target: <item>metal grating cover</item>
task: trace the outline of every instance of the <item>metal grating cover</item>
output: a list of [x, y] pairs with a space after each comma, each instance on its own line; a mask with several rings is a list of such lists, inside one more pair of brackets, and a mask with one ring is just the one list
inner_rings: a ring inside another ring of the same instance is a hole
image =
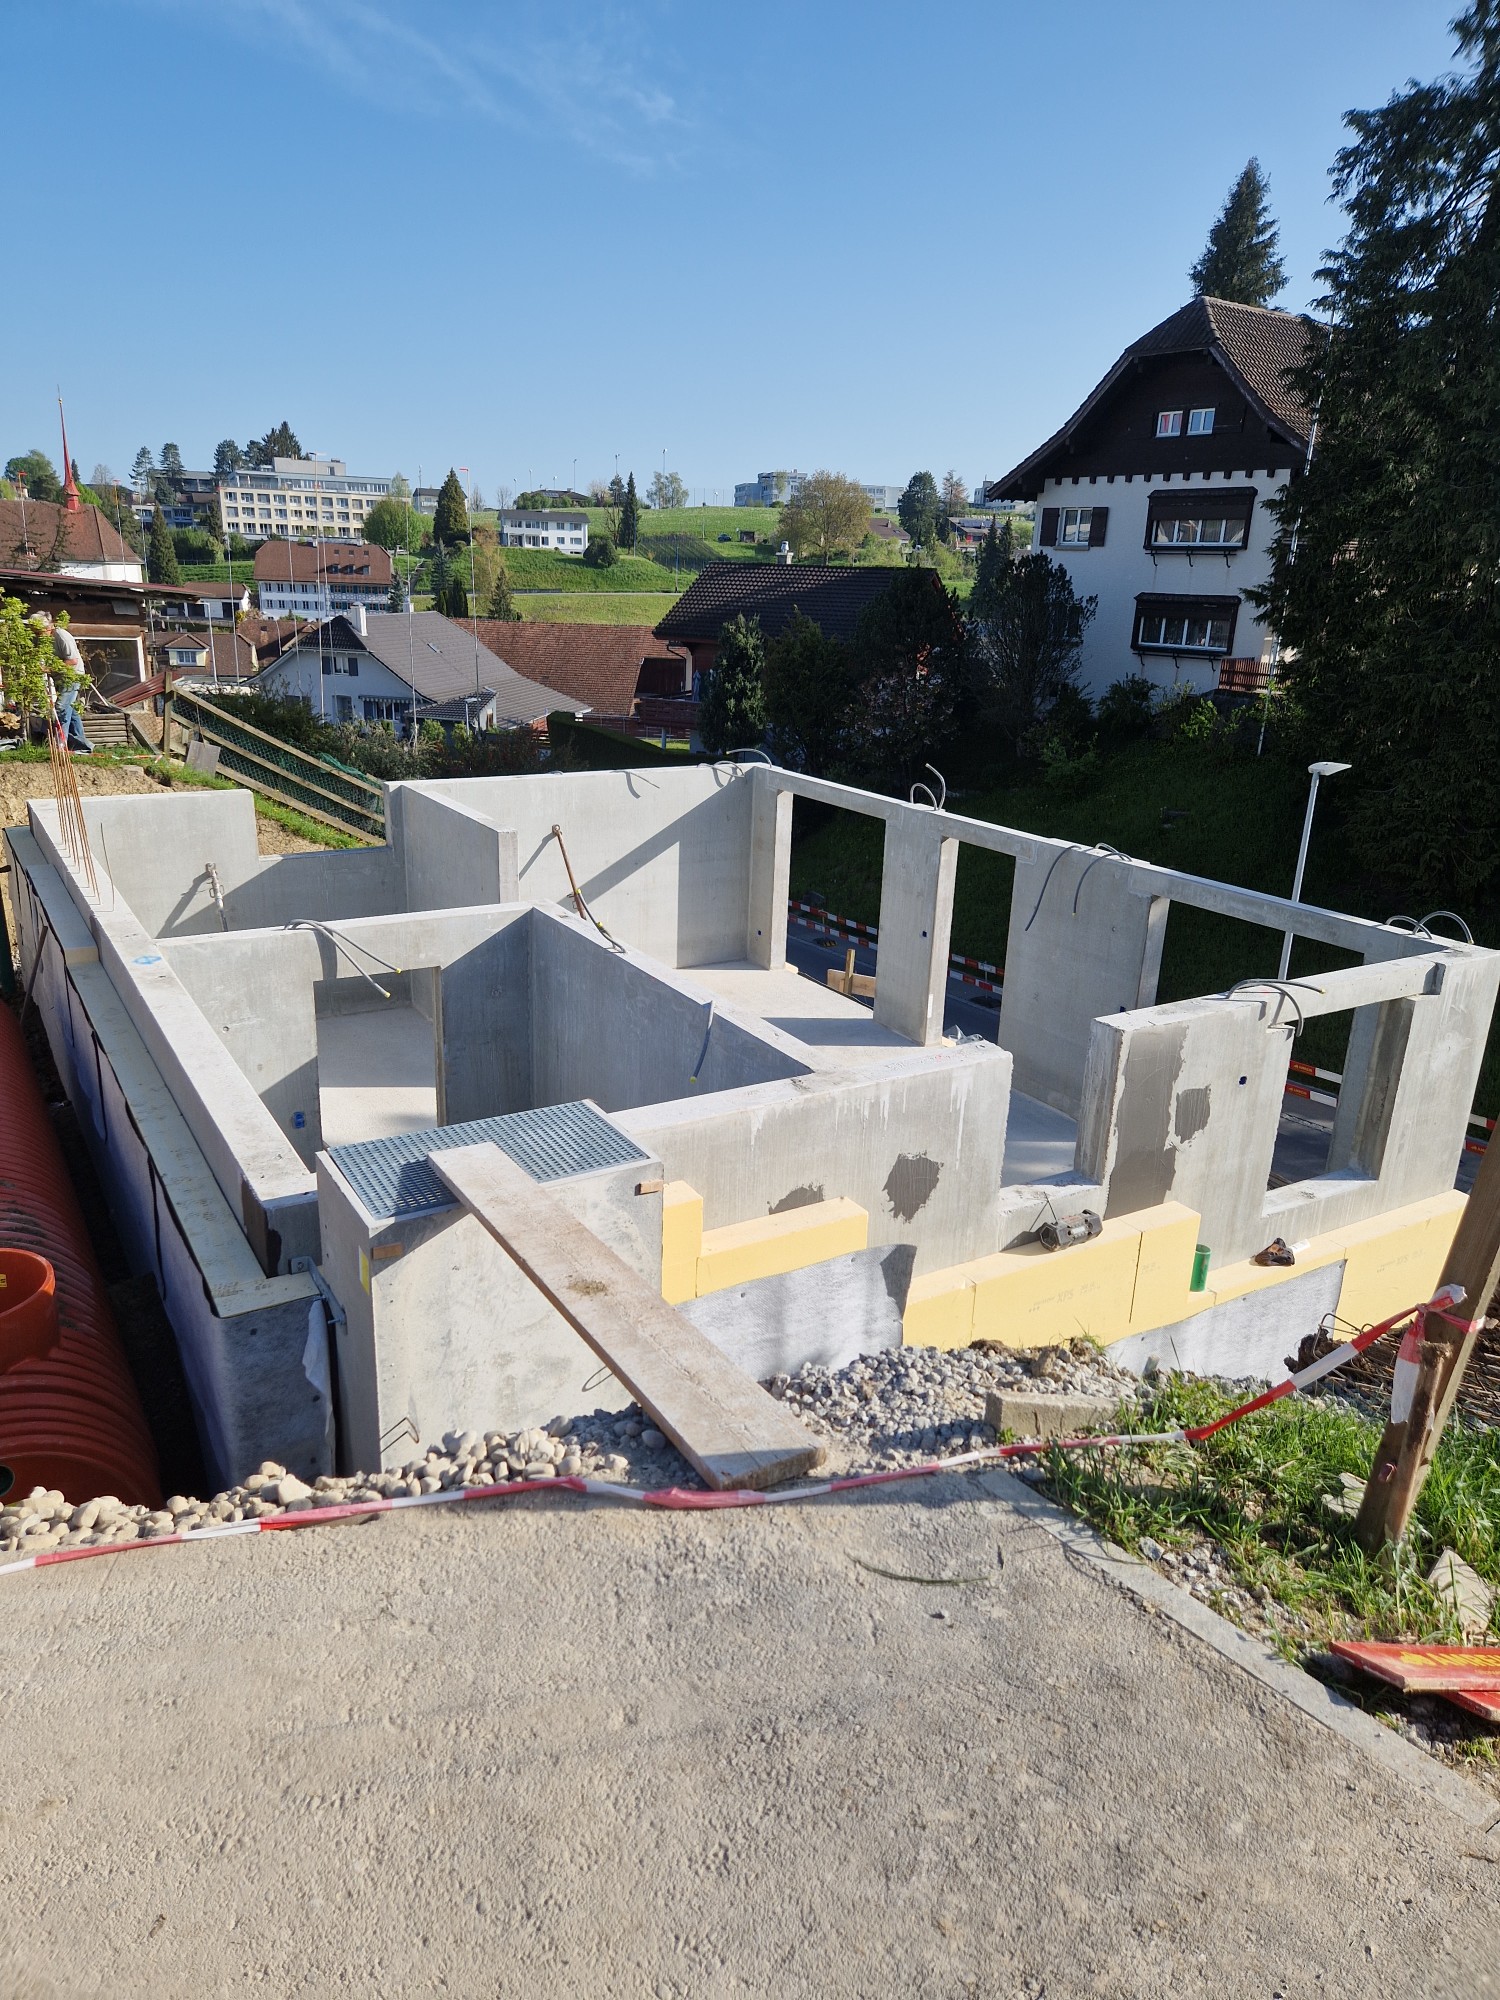
[[436, 1151], [492, 1142], [541, 1183], [649, 1157], [588, 1102], [575, 1102], [330, 1148], [330, 1155], [371, 1215], [394, 1217], [456, 1205], [450, 1193], [433, 1172], [426, 1157]]

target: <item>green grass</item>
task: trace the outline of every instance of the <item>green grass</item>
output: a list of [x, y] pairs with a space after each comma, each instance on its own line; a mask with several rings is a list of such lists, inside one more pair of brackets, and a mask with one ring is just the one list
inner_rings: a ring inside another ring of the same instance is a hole
[[575, 594], [522, 596], [515, 601], [525, 621], [598, 623], [652, 626], [677, 602], [674, 594], [641, 592], [629, 593], [584, 592]]
[[621, 555], [614, 565], [606, 569], [590, 568], [582, 558], [547, 549], [506, 548], [502, 553], [513, 591], [521, 592], [539, 590], [560, 590], [572, 593], [596, 591], [618, 594], [629, 591], [669, 591], [675, 589], [672, 571], [643, 556]]
[[[1278, 1642], [1288, 1654], [1338, 1638], [1460, 1640], [1451, 1615], [1423, 1580], [1440, 1550], [1450, 1546], [1492, 1584], [1500, 1585], [1500, 1433], [1448, 1425], [1405, 1544], [1391, 1560], [1371, 1560], [1354, 1540], [1354, 1522], [1325, 1508], [1324, 1497], [1340, 1491], [1340, 1474], [1367, 1476], [1380, 1427], [1331, 1402], [1287, 1399], [1196, 1446], [1166, 1445], [1128, 1451], [1047, 1453], [1045, 1462], [1050, 1491], [1098, 1530], [1133, 1553], [1147, 1535], [1170, 1551], [1211, 1541], [1222, 1553], [1236, 1588], [1273, 1601], [1264, 1607]], [[1124, 1413], [1120, 1429], [1150, 1431], [1204, 1423], [1239, 1401], [1209, 1383], [1174, 1378], [1144, 1410]], [[1491, 1633], [1500, 1637], [1500, 1609]]]
[[[1308, 780], [1302, 765], [1171, 742], [1140, 742], [1109, 755], [1089, 788], [1073, 797], [1031, 774], [1010, 786], [950, 797], [953, 808], [964, 815], [1082, 844], [1107, 842], [1132, 857], [1270, 893], [1286, 894], [1292, 878]], [[1239, 979], [1275, 972], [1281, 933], [1174, 903], [1169, 916], [1158, 996], [1163, 1003], [1225, 990]], [[792, 894], [818, 891], [837, 914], [878, 922], [883, 834], [881, 823], [841, 813], [812, 828], [815, 817], [799, 807], [798, 818], [811, 830], [793, 845]], [[959, 851], [951, 949], [999, 965], [1005, 962], [1014, 869], [1011, 859], [964, 844]], [[1338, 832], [1335, 799], [1324, 799], [1304, 892], [1307, 901], [1359, 911], [1361, 888]], [[1349, 1031], [1347, 1016], [1311, 1022], [1296, 1046], [1299, 1058], [1340, 1068]], [[1298, 939], [1291, 964], [1295, 975], [1356, 963], [1350, 953]], [[1187, 813], [1185, 819], [1164, 827], [1161, 814], [1168, 809]], [[1499, 1062], [1489, 1092], [1500, 1099]]]

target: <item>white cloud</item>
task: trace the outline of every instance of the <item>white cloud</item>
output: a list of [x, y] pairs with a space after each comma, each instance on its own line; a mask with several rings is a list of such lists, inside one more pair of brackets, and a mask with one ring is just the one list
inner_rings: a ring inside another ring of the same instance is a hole
[[[438, 118], [459, 112], [537, 138], [566, 141], [633, 172], [646, 175], [678, 164], [690, 136], [690, 122], [668, 91], [638, 75], [629, 54], [612, 45], [594, 17], [587, 39], [575, 32], [547, 39], [499, 31], [493, 10], [466, 5], [447, 17], [454, 33], [441, 37], [432, 24], [435, 8], [425, 9], [423, 26], [375, 0], [224, 0], [217, 13], [220, 23], [251, 39], [269, 66], [264, 80], [274, 87], [276, 59], [297, 56], [314, 61], [349, 95], [410, 115]], [[155, 0], [201, 25], [205, 14], [186, 0]]]

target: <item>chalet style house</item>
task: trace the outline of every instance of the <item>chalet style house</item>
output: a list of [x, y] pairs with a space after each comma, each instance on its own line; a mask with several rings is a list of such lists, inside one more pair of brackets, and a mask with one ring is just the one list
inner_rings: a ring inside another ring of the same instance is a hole
[[1098, 610], [1083, 639], [1083, 686], [1093, 698], [1129, 674], [1142, 674], [1163, 687], [1186, 681], [1201, 691], [1251, 691], [1260, 686], [1274, 642], [1243, 595], [1266, 580], [1275, 525], [1265, 506], [1306, 463], [1311, 416], [1285, 378], [1304, 358], [1315, 325], [1298, 315], [1199, 296], [1128, 347], [1067, 423], [1009, 474], [986, 489], [986, 499], [1037, 502], [1034, 544], [1067, 566], [1079, 597], [1095, 595]]

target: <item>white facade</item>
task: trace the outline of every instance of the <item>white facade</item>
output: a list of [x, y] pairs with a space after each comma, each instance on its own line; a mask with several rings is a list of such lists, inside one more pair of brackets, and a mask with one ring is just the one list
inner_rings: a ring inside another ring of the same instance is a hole
[[58, 573], [98, 581], [128, 582], [139, 585], [145, 581], [143, 566], [139, 560], [132, 557], [128, 560], [112, 561], [62, 561]]
[[502, 546], [548, 548], [582, 556], [587, 546], [589, 530], [586, 514], [572, 510], [544, 510], [515, 508], [498, 510], [497, 530]]
[[[1271, 640], [1244, 592], [1265, 583], [1276, 523], [1265, 504], [1285, 489], [1286, 471], [1268, 472], [1078, 477], [1046, 480], [1037, 499], [1033, 545], [1067, 568], [1078, 596], [1096, 596], [1098, 609], [1083, 638], [1082, 686], [1093, 699], [1126, 675], [1143, 675], [1162, 687], [1187, 684], [1204, 693], [1216, 687], [1220, 658], [1261, 659]], [[1255, 490], [1244, 547], [1231, 549], [1146, 542], [1152, 496], [1170, 496], [1179, 501], [1196, 490], [1212, 492]], [[1179, 629], [1136, 649], [1138, 597], [1240, 599], [1226, 643], [1221, 633]], [[1108, 508], [1103, 543], [1089, 544], [1092, 511]], [[1049, 509], [1059, 510], [1056, 545], [1042, 546], [1045, 520]]]
[[367, 651], [334, 645], [325, 631], [321, 647], [316, 637], [284, 654], [257, 677], [256, 689], [275, 695], [301, 698], [315, 714], [330, 722], [376, 723], [389, 720], [400, 736], [410, 733], [414, 702], [413, 691], [408, 684]]
[[385, 613], [389, 608], [390, 582], [372, 583], [366, 578], [329, 575], [316, 579], [304, 578], [260, 579], [257, 584], [259, 608], [268, 617], [328, 618], [362, 606], [367, 614]]
[[349, 476], [344, 462], [330, 459], [276, 459], [270, 469], [245, 469], [223, 475], [217, 491], [224, 531], [252, 539], [323, 536], [361, 540], [365, 518], [372, 507], [390, 491], [390, 478]]

